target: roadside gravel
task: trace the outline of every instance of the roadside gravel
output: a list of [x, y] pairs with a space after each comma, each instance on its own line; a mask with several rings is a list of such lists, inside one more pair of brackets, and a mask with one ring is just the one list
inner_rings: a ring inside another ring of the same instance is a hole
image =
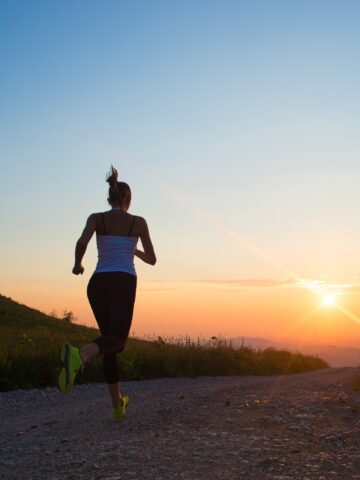
[[171, 480], [181, 479], [190, 480], [260, 480], [265, 479], [282, 480], [299, 479], [303, 480], [360, 479], [360, 392], [351, 392], [350, 380], [357, 369], [341, 368], [287, 376], [255, 377], [202, 377], [194, 379], [163, 379], [123, 383], [123, 388], [131, 397], [125, 420], [118, 423], [111, 421], [111, 409], [105, 384], [78, 385], [71, 396], [65, 398], [55, 389], [17, 391], [0, 394], [1, 429], [0, 436], [0, 478], [8, 480], [61, 480], [65, 479], [108, 480]]

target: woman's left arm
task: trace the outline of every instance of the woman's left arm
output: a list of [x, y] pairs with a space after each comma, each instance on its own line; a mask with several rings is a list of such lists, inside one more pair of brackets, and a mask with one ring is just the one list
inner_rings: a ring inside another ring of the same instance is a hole
[[94, 233], [96, 229], [95, 214], [91, 214], [88, 218], [84, 229], [79, 239], [76, 244], [75, 251], [75, 263], [73, 268], [72, 273], [76, 275], [83, 274], [84, 268], [82, 265], [82, 260], [86, 251], [88, 244]]

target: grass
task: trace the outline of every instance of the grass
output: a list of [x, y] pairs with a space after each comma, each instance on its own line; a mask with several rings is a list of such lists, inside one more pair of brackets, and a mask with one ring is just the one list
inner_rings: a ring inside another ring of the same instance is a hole
[[[204, 375], [214, 376], [219, 375], [244, 375], [248, 374], [263, 375], [299, 373], [328, 367], [327, 363], [316, 356], [307, 355], [269, 348], [260, 352], [245, 346], [236, 350], [221, 339], [213, 338], [207, 342], [193, 342], [188, 337], [164, 341], [161, 337], [153, 339], [130, 338], [124, 352], [118, 356], [120, 375], [123, 380], [133, 380], [166, 377], [192, 377]], [[98, 330], [59, 320], [0, 295], [0, 392], [21, 388], [35, 388], [56, 385], [59, 347], [66, 340], [74, 345], [81, 346], [87, 343], [99, 335]], [[97, 361], [87, 367], [77, 378], [77, 383], [103, 382], [102, 361]]]

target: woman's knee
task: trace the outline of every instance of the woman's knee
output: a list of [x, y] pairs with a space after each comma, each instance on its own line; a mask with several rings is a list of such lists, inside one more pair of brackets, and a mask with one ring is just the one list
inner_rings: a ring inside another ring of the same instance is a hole
[[125, 341], [123, 341], [120, 337], [112, 335], [106, 335], [99, 337], [93, 341], [98, 345], [101, 354], [105, 355], [110, 354], [113, 352], [117, 352], [116, 353], [120, 352], [124, 349], [125, 345]]

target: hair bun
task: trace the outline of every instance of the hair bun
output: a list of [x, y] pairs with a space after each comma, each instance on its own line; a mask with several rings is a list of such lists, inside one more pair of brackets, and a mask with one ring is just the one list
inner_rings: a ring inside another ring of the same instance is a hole
[[111, 164], [111, 168], [110, 171], [107, 175], [106, 180], [110, 185], [111, 186], [115, 186], [117, 182], [118, 178], [118, 172]]

